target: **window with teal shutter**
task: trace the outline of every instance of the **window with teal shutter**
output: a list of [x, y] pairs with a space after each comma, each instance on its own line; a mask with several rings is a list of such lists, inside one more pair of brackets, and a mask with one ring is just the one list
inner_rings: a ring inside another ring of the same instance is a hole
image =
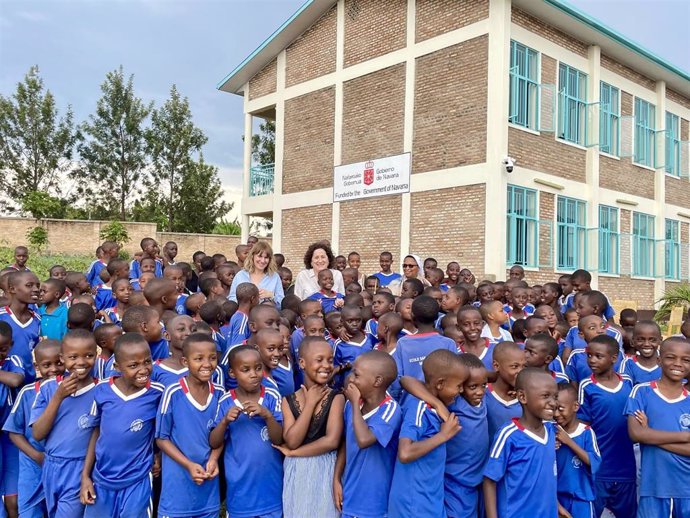
[[603, 205], [600, 205], [599, 210], [599, 272], [610, 274], [619, 274], [619, 212], [617, 208]]
[[517, 264], [529, 267], [537, 267], [538, 245], [537, 193], [535, 190], [509, 185], [507, 192], [508, 207], [507, 212], [507, 235], [506, 248], [508, 265]]
[[599, 143], [601, 152], [616, 156], [619, 156], [619, 129], [620, 125], [619, 94], [619, 89], [612, 86], [604, 82], [600, 82], [600, 128]]
[[534, 130], [538, 130], [539, 104], [538, 82], [539, 70], [539, 56], [538, 52], [515, 41], [511, 41], [510, 82], [510, 106], [509, 121], [513, 124]]
[[680, 132], [679, 117], [666, 111], [665, 122], [665, 159], [664, 163], [665, 171], [671, 175], [679, 177], [681, 169], [681, 149]]
[[665, 224], [665, 278], [672, 280], [680, 280], [680, 245], [679, 222], [675, 220], [666, 219]]
[[559, 195], [557, 203], [557, 265], [558, 269], [574, 270], [584, 266], [586, 254], [586, 202], [579, 200]]
[[655, 270], [655, 252], [654, 229], [655, 220], [654, 216], [642, 213], [633, 212], [633, 275], [645, 277], [653, 277]]
[[565, 64], [559, 64], [558, 105], [559, 138], [580, 145], [585, 145], [586, 130], [587, 92], [587, 74]]
[[645, 166], [654, 167], [655, 161], [656, 141], [655, 106], [639, 98], [635, 98], [635, 130], [634, 161], [639, 164]]

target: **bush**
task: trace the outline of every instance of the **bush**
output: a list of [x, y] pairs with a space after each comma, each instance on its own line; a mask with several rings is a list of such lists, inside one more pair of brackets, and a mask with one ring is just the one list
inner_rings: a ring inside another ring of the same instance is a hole
[[27, 239], [29, 243], [32, 247], [36, 248], [39, 253], [41, 253], [45, 246], [49, 243], [47, 230], [44, 227], [38, 226], [29, 229], [26, 234]]
[[[48, 255], [40, 255], [31, 253], [27, 265], [42, 281], [49, 277], [49, 269], [54, 265], [59, 264], [65, 267], [67, 271], [74, 271], [85, 272], [94, 259], [93, 257], [77, 255], [66, 255], [62, 254]], [[14, 263], [14, 249], [7, 247], [0, 247], [0, 269]]]
[[126, 227], [119, 221], [113, 221], [101, 229], [99, 236], [103, 240], [113, 241], [121, 247], [131, 240], [128, 234]]

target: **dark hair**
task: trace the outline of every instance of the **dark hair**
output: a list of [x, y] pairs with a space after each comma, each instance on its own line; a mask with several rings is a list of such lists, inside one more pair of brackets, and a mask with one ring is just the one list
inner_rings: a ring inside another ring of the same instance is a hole
[[378, 291], [373, 295], [376, 296], [380, 296], [385, 298], [387, 303], [391, 304], [395, 304], [395, 298], [390, 292], [384, 291]]
[[582, 269], [578, 269], [573, 272], [570, 277], [571, 277], [571, 281], [574, 280], [581, 280], [587, 282], [591, 282], [592, 277], [590, 273], [586, 270]]
[[513, 324], [511, 329], [511, 333], [515, 341], [525, 342], [525, 333], [524, 335], [526, 324], [526, 319], [517, 319]]
[[577, 402], [578, 396], [578, 390], [570, 383], [558, 383], [558, 389], [559, 395], [561, 392], [565, 392], [569, 393]]
[[290, 309], [299, 315], [299, 309], [300, 299], [297, 295], [293, 294], [287, 294], [283, 299], [281, 303], [281, 309]]
[[192, 257], [193, 261], [194, 263], [199, 255], [206, 255], [205, 252], [199, 250], [195, 252], [194, 253]]
[[249, 282], [243, 282], [238, 285], [236, 289], [236, 296], [238, 303], [249, 302], [254, 298], [258, 301], [259, 293], [259, 289], [253, 283]]
[[469, 353], [463, 353], [458, 355], [461, 362], [464, 365], [469, 369], [479, 369], [486, 368], [484, 364], [476, 355]]
[[203, 279], [199, 282], [199, 288], [202, 293], [207, 297], [211, 294], [211, 290], [218, 285], [223, 283], [216, 277], [211, 277]]
[[71, 339], [80, 340], [89, 340], [93, 342], [94, 349], [96, 348], [96, 344], [91, 331], [84, 329], [78, 328], [80, 329], [70, 329], [64, 336], [62, 340], [62, 346], [64, 347], [65, 343]]
[[149, 347], [148, 343], [144, 337], [140, 334], [135, 332], [127, 332], [117, 338], [114, 345], [113, 352], [116, 361], [118, 361], [118, 356], [120, 356], [122, 352], [123, 348], [135, 345], [144, 345], [148, 348]]
[[0, 336], [7, 338], [11, 341], [13, 336], [13, 331], [11, 326], [6, 322], [4, 321], [0, 321]]
[[411, 287], [413, 291], [420, 295], [423, 293], [424, 289], [424, 284], [417, 278], [410, 278], [404, 280], [403, 284], [408, 283], [412, 285]]
[[414, 321], [415, 321], [421, 324], [433, 324], [438, 316], [440, 308], [439, 305], [435, 299], [426, 295], [420, 295], [419, 297], [415, 298], [412, 304], [412, 313]]
[[56, 290], [58, 294], [58, 298], [61, 298], [65, 293], [66, 289], [66, 285], [65, 281], [58, 279], [50, 278], [43, 282], [46, 284], [52, 286]]
[[127, 265], [127, 262], [123, 260], [118, 258], [114, 258], [108, 263], [107, 267], [107, 271], [111, 276], [115, 274], [116, 271], [126, 265]]
[[605, 345], [608, 353], [612, 356], [617, 356], [619, 353], [619, 345], [616, 339], [608, 335], [604, 334], [595, 336], [588, 344], [588, 346], [594, 343]]
[[315, 242], [310, 245], [307, 250], [304, 256], [304, 264], [306, 269], [313, 269], [311, 264], [314, 253], [317, 249], [323, 249], [328, 257], [328, 268], [334, 268], [335, 259], [330, 245], [325, 242]]
[[200, 262], [200, 266], [202, 271], [211, 271], [214, 269], [215, 263], [213, 257], [207, 255], [202, 258]]
[[599, 309], [603, 314], [608, 306], [608, 301], [605, 295], [599, 291], [593, 290], [583, 294], [583, 295], [591, 306], [598, 306]]
[[215, 350], [216, 342], [209, 334], [201, 332], [194, 332], [189, 335], [183, 340], [182, 347], [182, 353], [185, 358], [188, 354], [190, 345], [197, 343], [209, 343], [213, 344]]
[[380, 253], [380, 257], [385, 256], [390, 257], [391, 261], [392, 259], [392, 253], [388, 251], [385, 251]]
[[348, 255], [348, 260], [351, 257], [357, 255], [355, 256], [359, 256], [361, 257], [359, 253], [355, 251], [351, 251]]
[[116, 330], [121, 333], [122, 332], [121, 328], [117, 325], [112, 323], [104, 323], [95, 329], [93, 333], [97, 344], [107, 336], [111, 332]]
[[559, 283], [553, 282], [548, 282], [543, 285], [543, 289], [544, 289], [548, 287], [557, 293], [558, 297], [562, 296], [563, 292], [562, 293], [562, 288]]
[[545, 333], [538, 333], [530, 337], [527, 341], [528, 343], [535, 342], [543, 344], [548, 354], [554, 359], [558, 356], [558, 351], [559, 349], [558, 344], [555, 339], [551, 336]]
[[219, 323], [222, 317], [222, 305], [216, 300], [211, 300], [202, 304], [199, 309], [199, 317], [205, 322], [209, 325]]
[[95, 313], [93, 309], [90, 305], [83, 303], [72, 304], [68, 310], [68, 325], [71, 329], [80, 328], [91, 330], [91, 327], [95, 319]]
[[552, 379], [550, 374], [544, 370], [539, 368], [533, 367], [526, 367], [518, 373], [515, 386], [516, 390], [522, 390], [524, 391], [531, 380], [538, 377], [544, 377], [548, 376], [549, 379]]
[[121, 323], [122, 327], [125, 332], [134, 332], [139, 331], [139, 326], [143, 323], [148, 322], [157, 312], [152, 307], [144, 305], [136, 305], [128, 308], [124, 314]]
[[350, 293], [345, 296], [343, 300], [345, 305], [349, 305], [362, 306], [364, 305], [364, 299], [360, 293]]

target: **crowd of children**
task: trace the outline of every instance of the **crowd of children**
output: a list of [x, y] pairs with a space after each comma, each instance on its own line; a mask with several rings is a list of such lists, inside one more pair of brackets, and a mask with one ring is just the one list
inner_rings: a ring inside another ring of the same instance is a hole
[[[359, 253], [340, 256], [316, 275], [320, 291], [301, 300], [293, 293], [292, 274], [280, 253], [265, 258], [276, 262], [285, 294], [280, 306], [261, 298], [256, 284], [240, 282], [229, 301], [231, 285], [257, 241], [236, 247], [237, 261], [196, 251], [190, 263], [176, 262], [177, 245], [146, 238], [133, 262], [121, 260], [117, 243], [105, 241], [85, 274], [54, 265], [42, 280], [28, 269], [29, 249], [17, 246], [14, 263], [0, 271], [0, 484], [3, 500], [0, 518], [104, 518], [212, 518], [224, 509], [228, 518], [599, 518], [605, 511], [618, 518], [690, 518], [690, 320], [681, 327], [682, 334], [663, 339], [660, 326], [628, 309], [616, 317], [606, 295], [590, 288], [591, 274], [581, 269], [542, 285], [528, 286], [522, 266], [511, 266], [507, 281], [480, 281], [454, 261], [442, 271], [432, 257], [425, 260], [419, 278], [392, 272], [393, 254], [380, 253], [381, 272], [363, 276]], [[346, 294], [334, 291], [334, 270], [342, 272]], [[423, 265], [416, 255], [404, 257], [411, 269]], [[388, 285], [399, 284], [399, 297]]]

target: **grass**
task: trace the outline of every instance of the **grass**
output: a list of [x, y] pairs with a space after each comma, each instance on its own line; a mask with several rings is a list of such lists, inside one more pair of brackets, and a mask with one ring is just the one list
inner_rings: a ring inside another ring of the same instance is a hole
[[[49, 269], [55, 265], [61, 265], [65, 267], [67, 271], [74, 271], [85, 272], [95, 257], [80, 255], [50, 254], [40, 254], [32, 249], [29, 255], [27, 266], [38, 276], [40, 280], [46, 280], [49, 276]], [[0, 247], [0, 268], [3, 268], [14, 263], [14, 249], [7, 247]]]

